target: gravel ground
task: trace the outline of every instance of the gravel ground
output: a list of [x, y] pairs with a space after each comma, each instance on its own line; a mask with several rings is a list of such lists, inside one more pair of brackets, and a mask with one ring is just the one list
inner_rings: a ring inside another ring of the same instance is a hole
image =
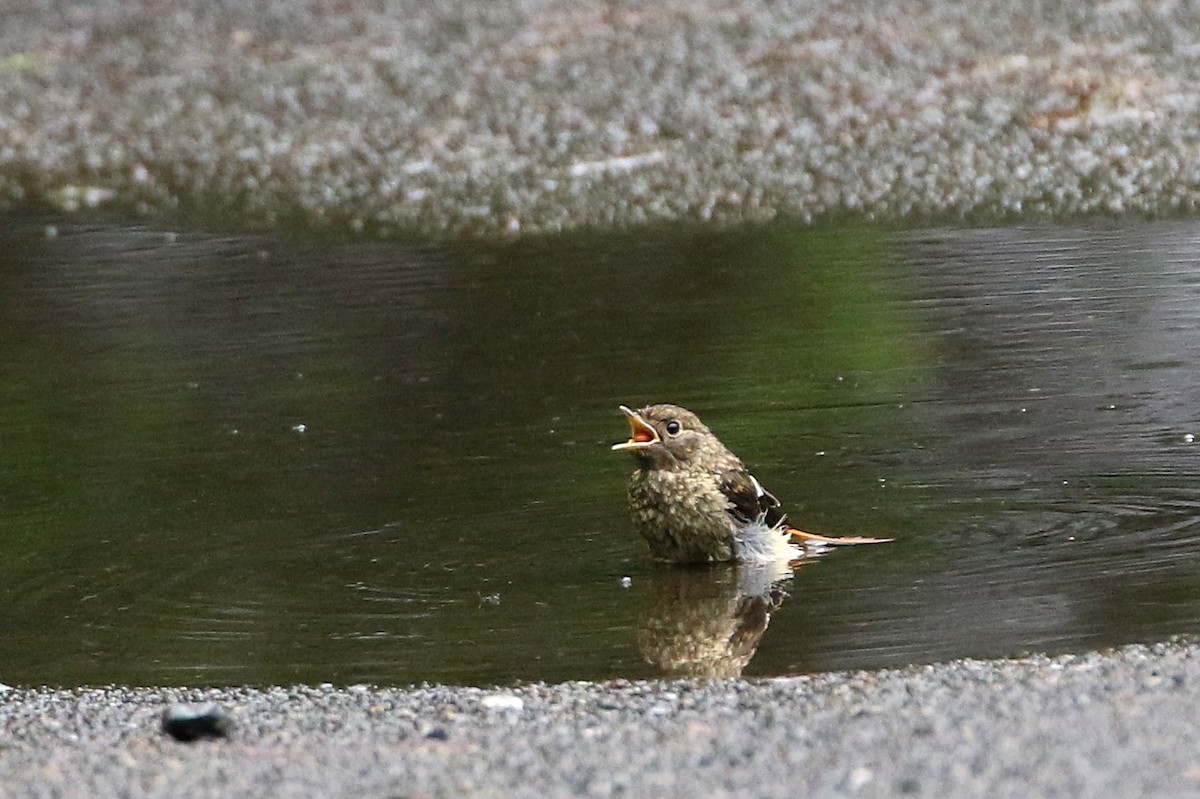
[[[677, 797], [974, 796], [1004, 797], [1055, 796], [1110, 797], [1200, 794], [1200, 645], [1164, 644], [1099, 654], [989, 662], [967, 661], [895, 671], [819, 675], [750, 682], [740, 680], [541, 685], [489, 690], [435, 687], [404, 689], [314, 687], [204, 691], [150, 689], [10, 690], [0, 695], [0, 797], [288, 796], [305, 797], [511, 797], [632, 796]], [[233, 726], [228, 738], [181, 744], [159, 731], [163, 708], [179, 700], [218, 702], [230, 712]]]
[[891, 219], [1194, 211], [1200, 198], [1200, 4], [1180, 2], [1001, 0], [846, 3], [832, 0], [672, 0], [575, 3], [564, 0], [313, 0], [93, 0], [0, 0], [0, 208], [112, 206], [123, 212], [167, 215], [243, 227], [296, 223], [387, 235], [491, 235], [678, 221], [730, 224], [784, 217], [805, 220], [844, 215]]

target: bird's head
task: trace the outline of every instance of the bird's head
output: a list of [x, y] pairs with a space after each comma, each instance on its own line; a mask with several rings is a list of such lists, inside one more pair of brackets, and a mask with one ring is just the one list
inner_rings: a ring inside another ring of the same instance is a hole
[[724, 453], [724, 447], [694, 413], [678, 406], [667, 404], [654, 404], [635, 411], [623, 405], [619, 407], [626, 416], [631, 431], [629, 440], [612, 446], [613, 451], [629, 451], [641, 465], [653, 468], [681, 468]]

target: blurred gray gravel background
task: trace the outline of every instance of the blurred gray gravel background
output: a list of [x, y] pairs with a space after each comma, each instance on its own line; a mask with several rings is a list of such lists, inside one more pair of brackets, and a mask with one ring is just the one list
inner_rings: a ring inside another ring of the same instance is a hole
[[890, 219], [1193, 211], [1200, 199], [1200, 5], [1182, 2], [991, 0], [964, 3], [680, 0], [578, 3], [561, 0], [313, 0], [96, 0], [2, 0], [0, 15], [0, 207], [112, 208], [243, 226], [297, 223], [391, 235], [496, 234], [679, 221], [729, 224], [785, 217], [805, 220], [845, 215]]

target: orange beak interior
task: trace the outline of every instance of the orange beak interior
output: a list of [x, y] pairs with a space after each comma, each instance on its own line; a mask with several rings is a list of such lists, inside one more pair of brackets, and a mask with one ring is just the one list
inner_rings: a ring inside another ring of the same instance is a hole
[[621, 410], [626, 414], [630, 427], [631, 432], [629, 441], [613, 445], [613, 450], [632, 449], [641, 449], [661, 440], [655, 429], [644, 421], [638, 413], [622, 405]]

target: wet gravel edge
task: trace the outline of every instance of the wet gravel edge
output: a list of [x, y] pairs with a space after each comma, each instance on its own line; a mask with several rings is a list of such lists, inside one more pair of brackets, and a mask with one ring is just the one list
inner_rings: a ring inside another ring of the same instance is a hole
[[[836, 673], [756, 681], [737, 680], [538, 684], [499, 688], [329, 686], [206, 690], [149, 688], [9, 689], [0, 694], [0, 795], [30, 797], [207, 795], [244, 796], [762, 796], [1133, 796], [1194, 794], [1200, 786], [1200, 645], [1176, 642], [1079, 655], [952, 663], [875, 672]], [[162, 732], [162, 712], [176, 701], [216, 702], [230, 716], [228, 737], [182, 744]]]

